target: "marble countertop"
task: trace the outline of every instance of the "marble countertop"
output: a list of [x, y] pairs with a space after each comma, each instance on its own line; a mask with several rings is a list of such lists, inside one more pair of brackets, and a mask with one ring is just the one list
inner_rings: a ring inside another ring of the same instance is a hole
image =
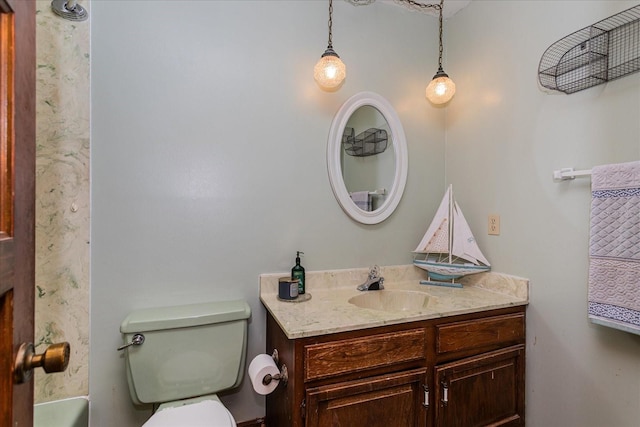
[[[278, 278], [288, 276], [288, 273], [260, 274], [260, 300], [290, 339], [340, 332], [476, 312], [528, 304], [529, 279], [494, 272], [480, 273], [464, 277], [460, 281], [464, 286], [460, 288], [421, 285], [418, 281], [426, 279], [426, 272], [412, 265], [395, 266], [380, 267], [381, 275], [384, 279], [384, 291], [359, 291], [355, 288], [366, 280], [368, 272], [368, 268], [306, 272], [306, 292], [312, 296], [306, 301], [287, 302], [278, 299]], [[425, 308], [403, 311], [386, 311], [362, 308], [348, 303], [349, 298], [369, 292], [384, 292], [389, 290], [407, 290], [426, 293], [430, 297], [429, 302]]]

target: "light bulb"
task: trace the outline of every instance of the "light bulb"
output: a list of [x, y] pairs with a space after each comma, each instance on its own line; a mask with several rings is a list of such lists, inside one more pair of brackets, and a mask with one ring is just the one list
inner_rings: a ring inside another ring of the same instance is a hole
[[426, 88], [426, 98], [432, 103], [436, 105], [447, 103], [455, 95], [455, 84], [446, 74], [443, 76], [436, 75]]
[[346, 77], [346, 67], [337, 54], [331, 49], [327, 49], [315, 66], [314, 69], [314, 78], [321, 87], [325, 89], [334, 89], [340, 86]]

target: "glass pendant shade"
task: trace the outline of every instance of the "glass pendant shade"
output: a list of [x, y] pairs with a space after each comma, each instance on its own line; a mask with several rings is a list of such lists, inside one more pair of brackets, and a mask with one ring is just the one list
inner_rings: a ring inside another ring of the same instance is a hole
[[328, 48], [314, 67], [314, 78], [321, 87], [325, 89], [334, 89], [340, 86], [346, 77], [346, 67], [337, 54], [330, 48]]
[[444, 104], [451, 100], [455, 93], [455, 84], [440, 67], [438, 71], [426, 89], [426, 97], [432, 104], [437, 105]]

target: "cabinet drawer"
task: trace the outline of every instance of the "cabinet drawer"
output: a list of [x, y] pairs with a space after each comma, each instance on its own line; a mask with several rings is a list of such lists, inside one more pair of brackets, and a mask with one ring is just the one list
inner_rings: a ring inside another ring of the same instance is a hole
[[426, 343], [425, 330], [421, 328], [395, 333], [388, 333], [359, 338], [349, 339], [325, 343], [308, 345], [304, 347], [304, 358], [305, 362], [304, 377], [306, 381], [330, 377], [342, 374], [361, 371], [418, 360], [425, 359], [425, 347]]
[[523, 341], [525, 337], [525, 318], [523, 313], [506, 315], [440, 325], [436, 327], [436, 350], [438, 354], [452, 352], [496, 345], [506, 345], [512, 343]]

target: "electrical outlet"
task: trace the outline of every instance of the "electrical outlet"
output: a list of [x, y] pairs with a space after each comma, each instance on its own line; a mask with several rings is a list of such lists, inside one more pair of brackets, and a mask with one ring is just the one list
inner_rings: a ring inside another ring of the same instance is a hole
[[499, 235], [500, 233], [500, 216], [497, 214], [490, 214], [488, 217], [488, 234], [491, 235]]

